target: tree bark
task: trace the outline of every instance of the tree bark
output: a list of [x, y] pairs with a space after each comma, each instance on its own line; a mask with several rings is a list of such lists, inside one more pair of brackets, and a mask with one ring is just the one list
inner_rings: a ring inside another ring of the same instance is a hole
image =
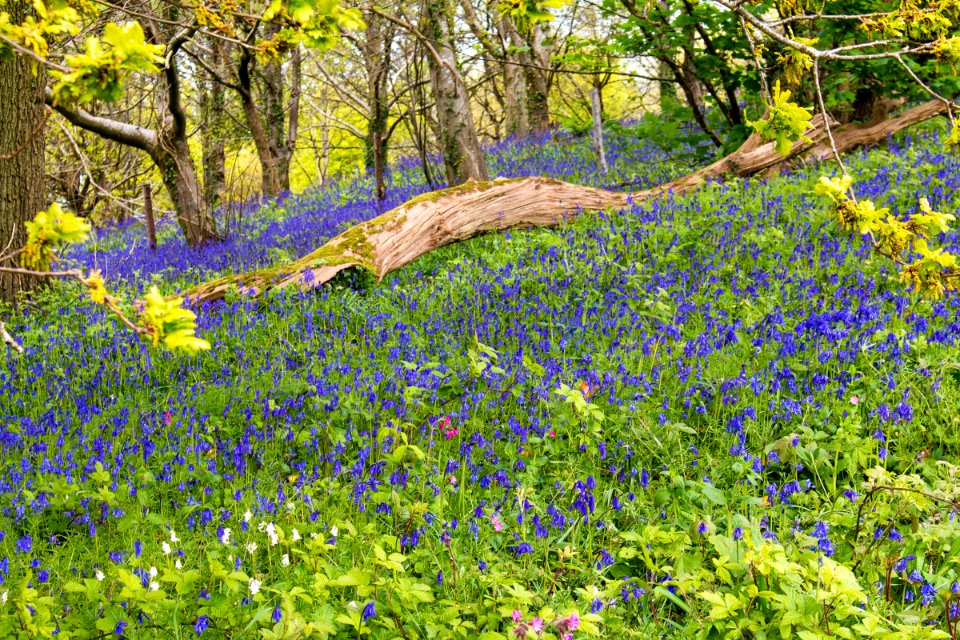
[[[46, 70], [24, 56], [14, 55], [10, 60], [0, 60], [0, 255], [20, 249], [26, 241], [26, 230], [24, 224], [44, 208], [44, 139]], [[28, 291], [37, 283], [38, 279], [18, 274], [0, 273], [0, 300], [13, 301], [18, 293]], [[5, 7], [13, 25], [22, 24], [32, 12], [27, 2], [12, 2]]]
[[367, 77], [368, 121], [368, 128], [365, 140], [365, 164], [367, 171], [374, 174], [376, 196], [379, 201], [386, 198], [385, 167], [387, 160], [387, 145], [389, 100], [387, 79], [390, 67], [391, 53], [390, 37], [382, 18], [377, 13], [366, 11], [365, 16], [366, 28], [363, 52], [364, 62]]
[[[225, 87], [215, 78], [208, 74], [204, 74], [205, 85], [201, 92], [201, 107], [204, 125], [201, 135], [204, 193], [204, 199], [207, 210], [212, 212], [220, 205], [226, 181], [225, 164]], [[211, 39], [208, 65], [219, 73], [223, 73], [226, 58], [225, 43], [218, 39]]]
[[[477, 182], [423, 195], [380, 216], [351, 228], [308, 255], [283, 267], [241, 274], [202, 284], [191, 290], [188, 295], [195, 301], [219, 300], [231, 287], [240, 287], [256, 295], [270, 289], [292, 286], [308, 289], [321, 286], [346, 269], [361, 268], [371, 272], [378, 279], [439, 247], [487, 232], [527, 226], [553, 226], [583, 211], [623, 207], [667, 194], [683, 194], [730, 173], [745, 176], [761, 173], [792, 159], [807, 157], [822, 157], [831, 152], [821, 115], [813, 119], [807, 134], [811, 142], [796, 142], [786, 158], [776, 153], [773, 142], [764, 142], [754, 135], [735, 152], [687, 176], [645, 191], [625, 193], [589, 188], [540, 177]], [[843, 125], [835, 129], [834, 136], [838, 151], [843, 152], [859, 146], [881, 142], [897, 131], [945, 112], [944, 103], [934, 100], [908, 110], [896, 117], [874, 125]]]
[[608, 171], [608, 167], [605, 153], [603, 135], [603, 124], [601, 98], [601, 90], [596, 87], [591, 90], [591, 98], [592, 132], [592, 145], [597, 161], [598, 168], [601, 174], [606, 175]]
[[[265, 132], [268, 139], [268, 148], [273, 159], [279, 191], [290, 191], [290, 168], [297, 137], [299, 121], [299, 111], [302, 83], [302, 56], [300, 47], [296, 46], [291, 54], [288, 65], [289, 71], [289, 79], [284, 76], [283, 64], [279, 61], [271, 61], [264, 65], [262, 70], [263, 88], [263, 112], [265, 120]], [[271, 39], [279, 29], [272, 25], [267, 30], [266, 36]]]
[[300, 103], [302, 92], [302, 52], [298, 44], [291, 55], [290, 65], [289, 94], [286, 127], [284, 132], [285, 138], [284, 143], [281, 148], [281, 154], [279, 160], [279, 165], [281, 188], [286, 191], [290, 191], [291, 187], [290, 176], [290, 169], [295, 151], [299, 132]]
[[532, 131], [537, 132], [544, 132], [548, 130], [550, 125], [549, 94], [550, 90], [549, 71], [550, 58], [543, 44], [544, 36], [543, 30], [535, 23], [530, 29], [526, 39], [531, 52], [531, 64], [525, 67], [528, 117]]
[[254, 62], [253, 53], [247, 48], [243, 48], [237, 74], [239, 85], [239, 96], [247, 124], [257, 152], [261, 168], [262, 192], [264, 196], [277, 196], [280, 191], [280, 179], [275, 161], [276, 151], [272, 146], [261, 114], [256, 104], [253, 87], [252, 70]]
[[443, 154], [448, 185], [458, 185], [470, 180], [488, 180], [488, 174], [473, 119], [467, 88], [459, 68], [454, 47], [452, 22], [454, 13], [451, 0], [423, 0], [422, 22], [424, 32], [431, 42], [433, 50], [428, 58], [432, 86], [439, 128], [439, 139]]

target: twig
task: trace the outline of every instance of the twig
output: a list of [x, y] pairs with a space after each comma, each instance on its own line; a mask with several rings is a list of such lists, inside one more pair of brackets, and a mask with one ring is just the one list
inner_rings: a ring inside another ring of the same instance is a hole
[[23, 353], [24, 349], [7, 330], [4, 322], [0, 320], [0, 338], [7, 346], [15, 351], [19, 354]]
[[814, 57], [813, 68], [813, 75], [817, 97], [824, 124], [826, 134], [830, 143], [833, 154], [840, 168], [843, 175], [848, 175], [848, 173], [837, 148], [830, 124], [830, 116], [826, 110], [820, 83], [819, 59]]

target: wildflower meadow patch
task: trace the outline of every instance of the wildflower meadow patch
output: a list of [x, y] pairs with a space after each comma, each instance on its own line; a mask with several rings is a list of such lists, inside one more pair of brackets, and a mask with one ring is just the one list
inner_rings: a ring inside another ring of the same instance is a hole
[[[485, 236], [433, 252], [375, 284], [347, 279], [317, 291], [277, 294], [258, 299], [238, 294], [191, 311], [210, 350], [186, 355], [161, 352], [121, 327], [83, 291], [62, 288], [8, 324], [26, 350], [0, 362], [0, 635], [11, 638], [458, 638], [550, 640], [580, 638], [956, 638], [960, 615], [960, 412], [960, 298], [949, 290], [932, 300], [905, 288], [895, 267], [874, 252], [867, 238], [838, 229], [826, 200], [815, 193], [822, 165], [766, 180], [737, 180], [544, 229]], [[211, 276], [268, 265], [302, 254], [347, 227], [426, 190], [410, 163], [394, 167], [387, 204], [372, 204], [370, 183], [361, 179], [268, 205], [232, 240], [195, 251], [169, 235], [155, 254], [134, 240], [138, 227], [112, 229], [66, 255], [136, 295], [158, 282], [172, 290]], [[960, 159], [943, 151], [944, 134], [930, 130], [848, 158], [854, 194], [903, 219], [957, 209]], [[666, 151], [631, 136], [628, 126], [610, 144], [611, 172], [602, 182], [589, 165], [589, 144], [571, 137], [506, 142], [491, 152], [491, 173], [551, 175], [581, 182], [651, 185], [682, 174], [699, 161], [695, 146]], [[936, 233], [938, 247], [960, 250], [955, 232]]]

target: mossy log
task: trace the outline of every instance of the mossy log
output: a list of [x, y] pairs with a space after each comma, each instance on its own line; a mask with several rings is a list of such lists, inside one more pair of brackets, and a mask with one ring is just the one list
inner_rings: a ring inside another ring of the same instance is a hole
[[[387, 274], [440, 247], [485, 233], [519, 227], [556, 225], [586, 211], [617, 209], [668, 193], [680, 194], [694, 190], [710, 180], [717, 180], [726, 175], [747, 176], [770, 171], [788, 161], [811, 157], [822, 158], [833, 153], [820, 115], [812, 120], [807, 142], [796, 142], [787, 157], [779, 155], [772, 144], [752, 135], [737, 151], [693, 173], [655, 188], [631, 193], [607, 191], [540, 177], [474, 182], [422, 195], [376, 218], [356, 225], [300, 259], [279, 267], [235, 275], [202, 284], [187, 292], [191, 301], [200, 302], [221, 299], [229, 289], [236, 287], [253, 294], [293, 286], [306, 289], [321, 286], [346, 269], [359, 268], [369, 271], [379, 280]], [[943, 102], [931, 101], [907, 110], [895, 117], [876, 122], [835, 126], [833, 130], [837, 150], [841, 153], [860, 146], [883, 142], [892, 133], [946, 112]]]

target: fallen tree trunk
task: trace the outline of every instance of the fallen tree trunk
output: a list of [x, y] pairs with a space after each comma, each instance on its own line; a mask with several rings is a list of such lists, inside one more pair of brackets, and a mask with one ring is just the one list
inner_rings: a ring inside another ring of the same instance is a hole
[[[201, 284], [187, 293], [193, 302], [212, 301], [223, 297], [230, 288], [238, 287], [254, 294], [295, 285], [305, 289], [321, 286], [346, 269], [361, 268], [370, 272], [378, 279], [439, 247], [484, 233], [523, 226], [553, 226], [573, 217], [582, 211], [620, 208], [668, 193], [683, 194], [728, 174], [747, 176], [765, 172], [788, 161], [811, 157], [821, 159], [833, 153], [820, 115], [812, 119], [807, 142], [796, 142], [786, 157], [778, 155], [773, 144], [752, 136], [735, 152], [687, 176], [648, 190], [630, 193], [612, 192], [540, 177], [471, 182], [460, 186], [424, 194], [376, 218], [356, 225], [300, 259], [280, 267], [240, 274]], [[882, 142], [892, 133], [945, 112], [945, 104], [931, 100], [884, 121], [836, 126], [833, 130], [837, 151], [841, 153], [860, 146]]]

